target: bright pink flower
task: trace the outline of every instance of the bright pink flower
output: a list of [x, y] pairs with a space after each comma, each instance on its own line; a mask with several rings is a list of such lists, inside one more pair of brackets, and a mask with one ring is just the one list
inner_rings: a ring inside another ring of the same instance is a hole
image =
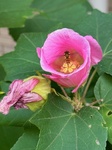
[[65, 29], [60, 29], [55, 31], [48, 35], [48, 36], [42, 48], [37, 48], [37, 52], [40, 59], [41, 67], [46, 71], [51, 73], [51, 75], [45, 75], [46, 77], [51, 79], [52, 80], [65, 87], [72, 87], [76, 88], [72, 91], [74, 92], [85, 82], [89, 74], [92, 65], [96, 65], [102, 58], [102, 51], [100, 46], [96, 40], [93, 37], [89, 36], [82, 37], [84, 36], [82, 36], [70, 29], [64, 28]]
[[[13, 106], [17, 109], [24, 108], [31, 108], [31, 110], [34, 110], [39, 107], [38, 106], [38, 104], [36, 104], [37, 106], [32, 106], [32, 102], [36, 102], [35, 103], [43, 100], [47, 98], [48, 93], [50, 93], [50, 89], [49, 82], [47, 82], [45, 78], [38, 76], [33, 76], [24, 80], [14, 80], [11, 84], [9, 88], [9, 92], [7, 94], [0, 103], [0, 112], [2, 112], [4, 114], [8, 114], [9, 111], [11, 106]], [[46, 89], [47, 87], [47, 91], [46, 93]], [[40, 107], [40, 104], [39, 105]]]

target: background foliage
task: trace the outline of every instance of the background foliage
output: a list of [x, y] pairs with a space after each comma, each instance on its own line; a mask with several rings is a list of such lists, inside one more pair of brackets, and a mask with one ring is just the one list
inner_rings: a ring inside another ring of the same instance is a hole
[[[98, 150], [112, 149], [112, 86], [112, 31], [111, 27], [112, 21], [112, 14], [105, 14], [97, 10], [93, 10], [89, 3], [85, 0], [57, 0], [52, 2], [52, 0], [12, 0], [8, 1], [4, 0], [0, 0], [0, 27], [9, 27], [10, 33], [17, 42], [14, 53], [12, 52], [0, 57], [0, 90], [5, 93], [0, 95], [1, 99], [5, 95], [12, 80], [19, 78], [23, 79], [31, 75], [35, 75], [38, 70], [41, 73], [45, 72], [41, 68], [36, 52], [36, 46], [41, 47], [46, 39], [48, 33], [56, 29], [66, 27], [71, 28], [84, 36], [87, 35], [91, 35], [97, 39], [103, 50], [103, 59], [98, 65], [98, 71], [91, 85], [87, 94], [87, 99], [94, 99], [98, 100], [103, 99], [103, 102], [99, 103], [101, 108], [100, 111], [89, 107], [84, 107], [76, 114], [70, 104], [54, 94], [50, 94], [47, 102], [41, 109], [34, 112], [22, 109], [17, 111], [12, 108], [10, 112], [7, 116], [0, 114], [0, 150], [22, 150], [26, 149], [35, 150]], [[55, 83], [51, 84], [55, 87]]]

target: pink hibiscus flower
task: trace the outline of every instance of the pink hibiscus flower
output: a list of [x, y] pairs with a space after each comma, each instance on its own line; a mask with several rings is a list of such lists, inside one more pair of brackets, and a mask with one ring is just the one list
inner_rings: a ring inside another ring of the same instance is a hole
[[79, 87], [85, 82], [88, 77], [90, 70], [92, 65], [96, 65], [102, 58], [102, 50], [100, 46], [96, 40], [91, 36], [86, 36], [84, 37], [80, 35], [72, 30], [70, 29], [64, 28], [55, 31], [49, 34], [41, 49], [37, 47], [37, 52], [40, 59], [40, 63], [42, 68], [46, 71], [51, 73], [51, 75], [44, 75], [48, 78], [56, 82], [62, 86], [65, 87], [74, 87], [73, 93], [74, 92], [76, 92]]

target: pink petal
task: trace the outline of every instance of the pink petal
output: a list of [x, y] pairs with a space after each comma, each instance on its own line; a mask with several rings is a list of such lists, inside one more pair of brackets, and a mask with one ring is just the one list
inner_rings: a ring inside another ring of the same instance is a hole
[[29, 92], [31, 93], [26, 93], [22, 96], [24, 97], [21, 97], [20, 101], [24, 102], [24, 104], [31, 102], [39, 101], [42, 100], [42, 97], [36, 93], [33, 93]]
[[32, 102], [36, 102], [42, 100], [42, 97], [39, 95], [35, 93], [30, 93], [32, 92], [28, 93], [25, 93], [14, 106], [16, 109], [24, 108], [28, 108], [27, 107], [25, 104]]
[[[0, 103], [0, 112], [4, 113], [2, 114], [7, 114], [9, 111], [10, 107], [16, 104], [17, 103], [19, 103], [19, 101], [24, 94], [30, 92], [39, 81], [40, 80], [35, 79], [37, 78], [33, 78], [24, 82], [22, 81], [24, 80], [14, 80], [10, 86], [9, 88], [10, 90]], [[22, 108], [23, 106], [24, 108], [24, 103], [22, 101], [21, 104], [23, 104]]]
[[102, 50], [98, 42], [91, 36], [85, 36], [85, 37], [88, 41], [90, 45], [91, 51], [91, 65], [95, 65], [99, 62], [101, 61], [103, 54], [102, 55]]
[[24, 82], [23, 83], [21, 86], [21, 90], [20, 88], [21, 92], [22, 90], [26, 92], [28, 92], [32, 90], [38, 83], [40, 81], [36, 78], [33, 78]]
[[62, 86], [65, 87], [69, 87], [67, 88], [71, 87], [75, 87], [75, 89], [71, 92], [76, 92], [79, 87], [84, 83], [89, 75], [90, 69], [90, 64], [88, 63], [85, 68], [78, 70], [80, 71], [74, 72], [71, 74], [67, 75], [64, 77], [58, 75], [52, 74], [54, 75], [43, 75], [50, 79], [56, 82]]
[[7, 104], [7, 97], [6, 95], [0, 103], [0, 112], [4, 114], [8, 114], [10, 107], [11, 106]]
[[72, 52], [77, 51], [84, 59], [84, 61], [88, 61], [88, 57], [90, 56], [90, 47], [88, 41], [82, 36], [70, 29], [63, 28], [65, 29], [60, 29], [55, 31], [50, 34], [49, 35], [44, 44], [42, 48], [41, 49], [41, 56], [40, 60], [41, 66], [45, 71], [50, 72], [54, 74], [59, 74], [57, 75], [65, 76], [65, 75], [61, 73], [56, 71], [52, 66], [52, 64], [56, 58], [58, 58], [60, 56], [64, 56], [64, 52], [67, 50], [72, 50]]

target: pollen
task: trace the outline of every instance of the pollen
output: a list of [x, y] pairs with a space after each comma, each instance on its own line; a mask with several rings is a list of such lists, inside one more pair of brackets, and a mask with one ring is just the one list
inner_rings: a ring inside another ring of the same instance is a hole
[[68, 51], [65, 51], [63, 55], [60, 56], [56, 59], [55, 60], [52, 65], [54, 69], [58, 71], [59, 72], [66, 74], [69, 74], [73, 72], [79, 68], [83, 63], [84, 61], [80, 54], [76, 52], [71, 52], [67, 50]]
[[62, 66], [61, 67], [60, 72], [65, 73], [65, 74], [68, 73], [72, 73], [76, 68], [77, 70], [77, 66], [73, 63], [75, 62], [69, 61], [71, 62], [66, 63], [68, 62], [64, 62]]

